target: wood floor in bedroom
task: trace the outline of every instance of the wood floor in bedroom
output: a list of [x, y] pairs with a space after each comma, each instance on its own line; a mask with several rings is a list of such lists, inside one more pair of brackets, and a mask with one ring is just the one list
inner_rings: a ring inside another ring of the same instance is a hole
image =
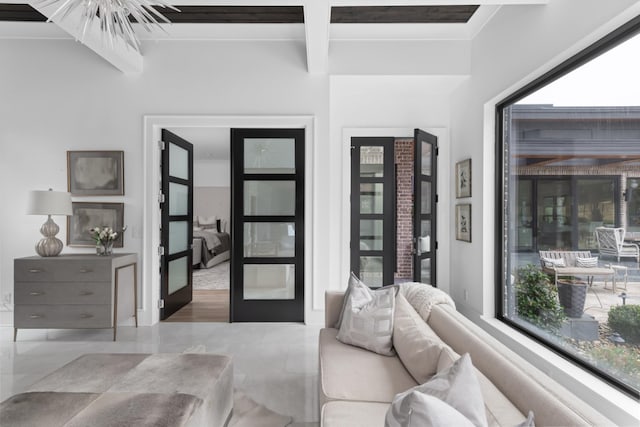
[[164, 321], [166, 322], [229, 322], [229, 290], [193, 290], [193, 301], [188, 304]]

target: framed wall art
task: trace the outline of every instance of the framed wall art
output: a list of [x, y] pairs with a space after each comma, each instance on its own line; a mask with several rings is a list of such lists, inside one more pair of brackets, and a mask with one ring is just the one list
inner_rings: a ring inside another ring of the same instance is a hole
[[467, 159], [460, 162], [456, 163], [456, 198], [471, 197], [471, 159]]
[[124, 195], [124, 151], [67, 151], [68, 191], [75, 196], [93, 196]]
[[456, 216], [455, 220], [456, 228], [456, 239], [462, 241], [471, 242], [471, 204], [460, 204], [456, 206]]
[[[67, 217], [67, 245], [73, 247], [91, 247], [95, 246], [95, 242], [91, 236], [90, 229], [96, 227], [110, 227], [115, 231], [120, 233], [124, 227], [124, 203], [78, 202], [72, 202], [72, 215]], [[113, 248], [123, 248], [123, 236], [121, 233], [114, 242]]]

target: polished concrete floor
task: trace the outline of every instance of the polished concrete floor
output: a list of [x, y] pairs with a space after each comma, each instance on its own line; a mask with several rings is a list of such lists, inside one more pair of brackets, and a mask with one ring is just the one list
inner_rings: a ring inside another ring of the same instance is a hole
[[256, 401], [279, 413], [292, 416], [296, 426], [316, 426], [318, 421], [318, 335], [320, 326], [307, 326], [300, 324], [266, 323], [168, 323], [164, 322], [151, 327], [119, 327], [117, 342], [112, 342], [112, 330], [19, 330], [17, 342], [13, 343], [13, 328], [0, 327], [0, 400], [26, 390], [29, 385], [84, 353], [114, 353], [129, 352], [138, 353], [201, 352], [227, 354], [233, 356], [235, 386]]

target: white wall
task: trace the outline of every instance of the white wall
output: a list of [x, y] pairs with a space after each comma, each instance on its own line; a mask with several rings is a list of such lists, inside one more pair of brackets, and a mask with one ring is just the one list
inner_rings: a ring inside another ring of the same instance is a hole
[[230, 187], [230, 175], [231, 165], [230, 160], [208, 159], [194, 159], [194, 187]]
[[[494, 207], [495, 157], [495, 137], [494, 124], [495, 104], [518, 88], [547, 71], [640, 13], [640, 6], [637, 1], [602, 2], [595, 0], [579, 1], [553, 1], [544, 6], [503, 6], [491, 22], [472, 43], [472, 75], [456, 92], [451, 101], [451, 117], [452, 163], [471, 157], [473, 174], [472, 217], [473, 231], [472, 244], [452, 240], [451, 253], [455, 254], [454, 266], [464, 260], [464, 268], [451, 269], [451, 291], [459, 310], [497, 335], [537, 366], [570, 388], [594, 407], [611, 416], [621, 425], [638, 421], [628, 417], [633, 407], [629, 399], [541, 347], [529, 341], [519, 346], [509, 341], [505, 334], [500, 334], [485, 321], [494, 317], [495, 261], [494, 221], [497, 214]], [[463, 298], [466, 290], [469, 297]]]
[[331, 169], [329, 186], [332, 196], [327, 214], [330, 218], [331, 227], [342, 237], [330, 242], [331, 253], [339, 253], [339, 264], [330, 264], [331, 289], [341, 289], [346, 287], [350, 264], [349, 258], [350, 208], [350, 137], [355, 136], [413, 137], [413, 131], [416, 127], [435, 134], [439, 137], [440, 156], [438, 160], [438, 190], [441, 202], [438, 208], [438, 286], [448, 291], [450, 270], [449, 259], [449, 238], [450, 220], [448, 200], [450, 196], [449, 126], [449, 100], [452, 91], [464, 80], [460, 77], [400, 76], [332, 76], [330, 105], [331, 139], [330, 153], [333, 160], [329, 165]]
[[[0, 69], [0, 148], [0, 184], [3, 198], [12, 202], [0, 206], [3, 221], [0, 225], [0, 294], [13, 292], [13, 258], [34, 255], [33, 246], [40, 237], [38, 229], [46, 218], [26, 216], [26, 193], [33, 189], [66, 189], [66, 150], [125, 150], [125, 197], [88, 197], [75, 199], [121, 201], [125, 203], [125, 222], [128, 226], [123, 251], [138, 252], [142, 261], [143, 199], [143, 116], [156, 114], [193, 115], [215, 114], [221, 116], [233, 114], [270, 115], [313, 114], [316, 120], [318, 145], [328, 141], [328, 76], [310, 76], [306, 70], [304, 47], [298, 41], [278, 42], [168, 42], [145, 43], [145, 71], [141, 75], [127, 76], [114, 69], [83, 46], [73, 41], [15, 40], [0, 40], [0, 55], [3, 59]], [[314, 262], [328, 264], [328, 251], [320, 246]], [[146, 298], [147, 288], [141, 290], [141, 301], [146, 301], [142, 311], [156, 310]], [[65, 218], [55, 218], [61, 227], [60, 236], [66, 236]], [[64, 253], [90, 251], [65, 246]], [[318, 216], [316, 221], [326, 230], [326, 217]], [[329, 180], [325, 170], [318, 170], [321, 180]], [[328, 282], [321, 274], [319, 284]]]

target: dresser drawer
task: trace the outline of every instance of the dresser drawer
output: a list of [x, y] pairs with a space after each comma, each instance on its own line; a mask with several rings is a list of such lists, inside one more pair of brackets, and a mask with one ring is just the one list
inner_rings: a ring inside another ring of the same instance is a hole
[[112, 327], [112, 311], [111, 306], [107, 305], [14, 305], [14, 328], [21, 328], [107, 328]]
[[97, 257], [94, 259], [65, 259], [65, 262], [56, 262], [55, 256], [50, 259], [45, 258], [37, 259], [16, 259], [14, 262], [14, 280], [17, 282], [76, 282], [99, 281], [110, 281], [111, 273], [111, 261], [107, 259], [102, 260]]
[[40, 282], [15, 282], [15, 305], [56, 304], [111, 304], [112, 299], [110, 282], [95, 282], [91, 283], [69, 282], [48, 283]]

